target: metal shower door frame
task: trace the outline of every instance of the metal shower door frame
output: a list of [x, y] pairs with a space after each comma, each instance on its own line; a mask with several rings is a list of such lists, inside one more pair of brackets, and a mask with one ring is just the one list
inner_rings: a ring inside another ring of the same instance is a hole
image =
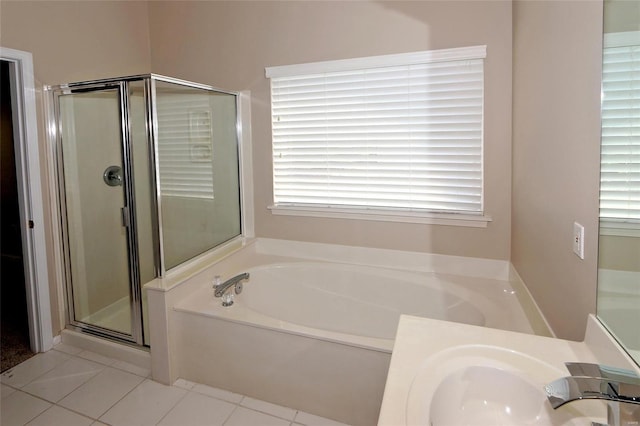
[[[238, 159], [238, 179], [242, 191], [243, 186], [242, 159], [242, 153], [240, 145], [241, 136], [240, 93], [222, 89], [209, 85], [156, 74], [150, 74], [145, 86], [147, 101], [147, 128], [150, 146], [150, 159], [152, 166], [152, 178], [154, 189], [154, 200], [155, 215], [153, 224], [154, 228], [156, 271], [156, 277], [165, 277], [169, 271], [166, 267], [163, 242], [164, 234], [162, 216], [162, 197], [160, 183], [160, 171], [158, 166], [159, 152], [157, 105], [157, 93], [156, 82], [167, 83], [190, 88], [225, 94], [234, 96], [236, 116], [235, 125], [236, 129], [235, 134]], [[242, 238], [245, 232], [243, 198], [241, 192], [239, 196], [240, 210], [240, 234], [237, 238]]]
[[[103, 80], [49, 87], [53, 99], [52, 106], [55, 123], [51, 131], [55, 132], [55, 148], [60, 206], [64, 269], [67, 302], [66, 319], [68, 324], [78, 330], [100, 335], [127, 343], [144, 346], [142, 310], [142, 291], [140, 279], [136, 210], [135, 205], [134, 182], [129, 101], [129, 81], [143, 81], [149, 76], [136, 76], [132, 78]], [[67, 210], [61, 130], [60, 96], [114, 89], [118, 90], [119, 100], [121, 147], [123, 170], [123, 188], [125, 204], [123, 208], [123, 218], [126, 223], [129, 275], [129, 289], [131, 320], [131, 334], [121, 332], [80, 321], [75, 318], [73, 291], [73, 278], [71, 272], [71, 256], [69, 240], [69, 229], [67, 221]], [[147, 139], [149, 140], [149, 126], [147, 122]], [[145, 98], [148, 98], [147, 88], [145, 84]]]

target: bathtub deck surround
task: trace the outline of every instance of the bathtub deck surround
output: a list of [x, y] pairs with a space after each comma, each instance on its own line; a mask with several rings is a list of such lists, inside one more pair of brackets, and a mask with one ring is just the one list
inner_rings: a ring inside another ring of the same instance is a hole
[[[640, 369], [613, 339], [599, 321], [592, 314], [588, 319], [584, 342], [577, 342], [494, 329], [407, 316], [401, 318], [385, 389], [378, 426], [395, 426], [413, 424], [459, 424], [472, 418], [472, 424], [568, 424], [582, 425], [597, 421], [606, 424], [607, 408], [605, 401], [595, 400], [576, 401], [553, 410], [544, 393], [544, 385], [570, 374], [564, 362], [587, 362], [628, 369], [640, 374]], [[464, 373], [465, 381], [456, 381]]]
[[[300, 410], [353, 425], [371, 425], [377, 421], [399, 315], [404, 313], [526, 333], [539, 333], [539, 312], [522, 284], [514, 281], [509, 263], [501, 261], [357, 247], [267, 239], [245, 240], [236, 251], [225, 251], [220, 260], [181, 269], [179, 278], [170, 276], [147, 286], [151, 321], [152, 373], [155, 380], [168, 384], [180, 377]], [[232, 306], [223, 307], [220, 298], [214, 298], [214, 276], [220, 276], [222, 281], [246, 272], [251, 276], [243, 282], [244, 291], [236, 296]], [[211, 359], [219, 360], [212, 367]]]

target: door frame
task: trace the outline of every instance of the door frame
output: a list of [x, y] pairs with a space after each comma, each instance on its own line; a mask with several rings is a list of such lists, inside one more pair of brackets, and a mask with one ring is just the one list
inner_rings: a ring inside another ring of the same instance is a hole
[[25, 279], [30, 341], [30, 347], [33, 352], [45, 352], [53, 347], [53, 337], [47, 259], [44, 219], [44, 201], [41, 183], [38, 130], [36, 108], [36, 90], [34, 80], [32, 53], [8, 48], [0, 47], [0, 59], [9, 62], [11, 79], [11, 93], [13, 117], [15, 155], [22, 237]]

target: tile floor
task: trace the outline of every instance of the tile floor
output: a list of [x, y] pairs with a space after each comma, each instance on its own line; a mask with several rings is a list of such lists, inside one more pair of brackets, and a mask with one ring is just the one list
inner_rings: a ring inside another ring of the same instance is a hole
[[109, 425], [117, 426], [150, 425], [200, 426], [209, 425], [240, 426], [346, 426], [340, 423], [293, 409], [272, 404], [222, 390], [180, 379], [172, 386], [166, 386], [150, 380], [150, 372], [140, 367], [67, 345], [59, 344], [52, 350], [35, 356], [1, 375], [0, 426], [54, 426]]

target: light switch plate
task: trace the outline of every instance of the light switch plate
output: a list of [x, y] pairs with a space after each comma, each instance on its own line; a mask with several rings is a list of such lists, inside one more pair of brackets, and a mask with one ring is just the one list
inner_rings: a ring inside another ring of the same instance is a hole
[[574, 221], [573, 232], [573, 250], [575, 254], [579, 257], [584, 260], [584, 227], [580, 224]]

